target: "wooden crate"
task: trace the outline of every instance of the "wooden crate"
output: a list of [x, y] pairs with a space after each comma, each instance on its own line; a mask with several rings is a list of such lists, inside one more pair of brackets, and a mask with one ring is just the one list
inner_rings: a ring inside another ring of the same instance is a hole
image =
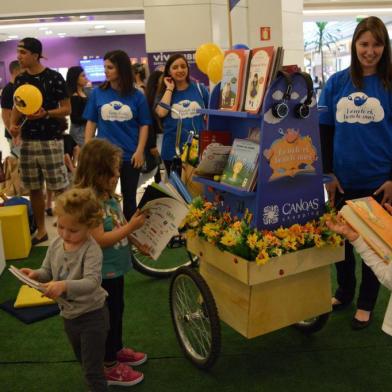
[[320, 248], [311, 248], [295, 252], [271, 259], [267, 264], [260, 266], [227, 252], [223, 252], [203, 239], [196, 237], [187, 240], [187, 246], [190, 251], [200, 257], [200, 272], [209, 285], [217, 305], [220, 319], [247, 338], [252, 338], [318, 315], [331, 311], [331, 298], [330, 265], [344, 259], [344, 247], [338, 247], [327, 246]]

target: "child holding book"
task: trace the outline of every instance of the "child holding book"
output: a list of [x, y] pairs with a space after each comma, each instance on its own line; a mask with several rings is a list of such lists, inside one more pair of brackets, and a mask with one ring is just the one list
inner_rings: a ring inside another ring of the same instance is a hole
[[107, 293], [101, 286], [102, 251], [90, 234], [92, 229], [98, 226], [102, 220], [102, 208], [92, 189], [71, 189], [63, 193], [56, 199], [54, 212], [57, 216], [57, 226], [58, 236], [50, 245], [41, 267], [37, 270], [22, 267], [21, 272], [33, 279], [43, 282], [42, 286], [45, 290], [44, 294], [48, 297], [59, 301], [60, 313], [64, 320], [64, 327], [77, 359], [81, 364], [86, 382], [90, 390], [95, 392], [108, 391], [103, 365], [107, 332], [109, 328], [109, 319], [108, 312], [105, 302]]
[[143, 380], [143, 373], [133, 370], [131, 366], [139, 365], [147, 361], [147, 355], [124, 347], [122, 339], [123, 330], [122, 326], [124, 306], [124, 276], [131, 268], [131, 256], [128, 241], [128, 235], [144, 224], [145, 216], [138, 210], [127, 223], [123, 215], [119, 201], [115, 195], [115, 191], [119, 176], [122, 158], [122, 150], [103, 139], [96, 139], [88, 141], [82, 148], [74, 181], [75, 186], [82, 188], [91, 187], [100, 201], [104, 214], [100, 225], [92, 231], [92, 235], [101, 247], [103, 252], [102, 287], [109, 293], [108, 304], [110, 320], [110, 327], [106, 343], [106, 349], [104, 361], [106, 377], [109, 385], [129, 386], [134, 385]]
[[[332, 230], [344, 236], [353, 246], [368, 267], [370, 267], [380, 282], [382, 284], [387, 288], [392, 291], [392, 264], [386, 264], [367, 244], [361, 236], [352, 228], [339, 217], [336, 221], [328, 221], [327, 226]], [[392, 335], [392, 294], [385, 314], [382, 330], [387, 334]], [[392, 215], [392, 205], [385, 203], [384, 206], [388, 212]]]

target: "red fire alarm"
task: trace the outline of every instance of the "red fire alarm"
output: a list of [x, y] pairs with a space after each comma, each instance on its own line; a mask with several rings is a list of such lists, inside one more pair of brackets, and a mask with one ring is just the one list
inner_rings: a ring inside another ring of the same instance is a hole
[[267, 41], [271, 39], [271, 28], [269, 27], [260, 27], [260, 37], [261, 41]]

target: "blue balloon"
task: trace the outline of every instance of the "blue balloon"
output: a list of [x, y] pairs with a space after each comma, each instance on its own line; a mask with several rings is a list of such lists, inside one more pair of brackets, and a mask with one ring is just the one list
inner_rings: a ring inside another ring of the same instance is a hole
[[231, 48], [236, 49], [249, 49], [249, 47], [248, 46], [244, 44], [239, 43], [232, 46], [234, 47]]

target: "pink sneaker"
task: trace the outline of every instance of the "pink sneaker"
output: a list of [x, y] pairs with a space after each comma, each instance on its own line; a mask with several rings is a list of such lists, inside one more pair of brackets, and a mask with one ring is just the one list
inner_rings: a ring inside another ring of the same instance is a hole
[[143, 373], [134, 370], [130, 367], [122, 363], [118, 363], [114, 366], [109, 368], [104, 369], [106, 379], [108, 385], [127, 386], [132, 386], [137, 384], [141, 382], [144, 378]]
[[132, 349], [128, 348], [122, 348], [117, 354], [117, 360], [122, 363], [125, 363], [131, 366], [137, 366], [142, 364], [146, 362], [147, 360], [147, 354], [140, 352], [133, 351]]

